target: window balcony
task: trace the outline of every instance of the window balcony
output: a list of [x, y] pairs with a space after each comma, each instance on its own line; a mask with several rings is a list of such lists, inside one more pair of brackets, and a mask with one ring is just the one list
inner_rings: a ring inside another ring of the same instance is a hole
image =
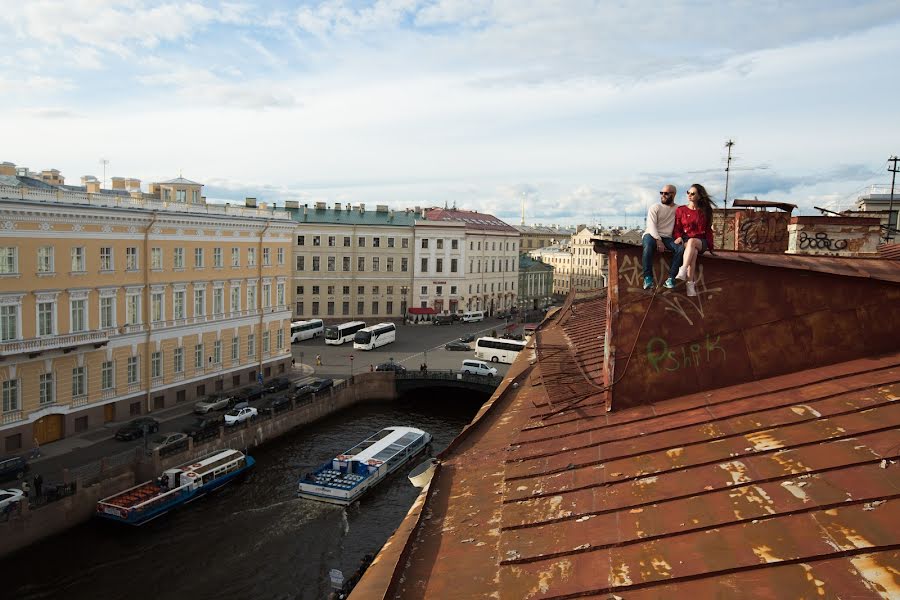
[[70, 351], [81, 345], [93, 345], [99, 347], [108, 343], [110, 333], [106, 330], [82, 332], [63, 335], [49, 336], [4, 342], [0, 342], [0, 356], [10, 356], [20, 354], [35, 354], [50, 350], [63, 349]]
[[2, 416], [2, 423], [4, 425], [20, 421], [24, 419], [23, 411], [19, 410], [4, 412]]
[[138, 391], [142, 390], [141, 382], [140, 381], [128, 384], [127, 390], [129, 393]]
[[88, 395], [85, 394], [81, 395], [75, 396], [72, 398], [71, 405], [73, 407], [79, 407], [88, 404]]

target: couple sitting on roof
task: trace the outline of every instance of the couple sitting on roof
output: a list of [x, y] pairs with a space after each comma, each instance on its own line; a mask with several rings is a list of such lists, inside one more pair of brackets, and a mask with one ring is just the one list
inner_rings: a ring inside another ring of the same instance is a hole
[[653, 268], [654, 252], [668, 250], [674, 252], [669, 275], [664, 284], [666, 288], [671, 289], [677, 287], [677, 280], [686, 281], [686, 291], [688, 296], [697, 296], [696, 287], [696, 264], [698, 256], [713, 249], [712, 218], [712, 209], [713, 203], [704, 187], [699, 184], [692, 185], [687, 192], [688, 205], [675, 206], [676, 187], [669, 184], [664, 186], [660, 192], [660, 202], [650, 207], [647, 217], [647, 227], [642, 239], [643, 251], [642, 261], [643, 269], [643, 290], [654, 287]]

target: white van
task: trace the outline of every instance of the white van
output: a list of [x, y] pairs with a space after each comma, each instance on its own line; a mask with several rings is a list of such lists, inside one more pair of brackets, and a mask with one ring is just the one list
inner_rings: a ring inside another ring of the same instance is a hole
[[493, 377], [498, 373], [497, 369], [489, 366], [486, 362], [482, 361], [468, 359], [463, 361], [462, 365], [461, 372], [476, 375]]
[[484, 320], [484, 311], [469, 311], [463, 313], [462, 318], [462, 322], [479, 322]]

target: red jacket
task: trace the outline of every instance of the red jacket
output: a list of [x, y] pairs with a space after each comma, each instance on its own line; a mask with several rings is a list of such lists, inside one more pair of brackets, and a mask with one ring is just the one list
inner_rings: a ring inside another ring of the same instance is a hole
[[713, 234], [711, 224], [707, 222], [704, 212], [700, 210], [693, 210], [683, 204], [676, 209], [675, 218], [675, 224], [673, 230], [673, 238], [685, 237], [690, 238], [705, 238], [707, 242], [707, 250], [713, 250]]

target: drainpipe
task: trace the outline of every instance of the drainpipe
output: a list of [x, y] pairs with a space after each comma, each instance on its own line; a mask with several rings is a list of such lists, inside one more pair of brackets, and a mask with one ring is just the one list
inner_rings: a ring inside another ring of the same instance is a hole
[[[271, 225], [271, 220], [267, 220], [266, 224], [260, 233], [257, 256], [258, 280], [257, 295], [257, 302], [260, 310], [259, 329], [259, 348], [258, 352], [259, 360], [259, 366], [258, 377], [262, 375], [263, 371], [263, 365], [262, 336], [264, 325], [264, 318], [265, 314], [262, 305], [262, 300], [261, 295], [262, 291], [263, 265], [263, 242], [264, 236]], [[271, 339], [270, 341], [270, 349], [271, 347]]]
[[145, 301], [142, 309], [143, 321], [146, 325], [145, 348], [145, 363], [144, 365], [146, 386], [146, 413], [151, 412], [151, 389], [152, 385], [151, 372], [151, 340], [152, 330], [151, 307], [150, 272], [151, 259], [149, 241], [149, 235], [158, 218], [158, 212], [154, 211], [151, 222], [146, 228], [144, 234], [144, 260], [145, 266], [143, 270], [144, 274], [144, 295]]

